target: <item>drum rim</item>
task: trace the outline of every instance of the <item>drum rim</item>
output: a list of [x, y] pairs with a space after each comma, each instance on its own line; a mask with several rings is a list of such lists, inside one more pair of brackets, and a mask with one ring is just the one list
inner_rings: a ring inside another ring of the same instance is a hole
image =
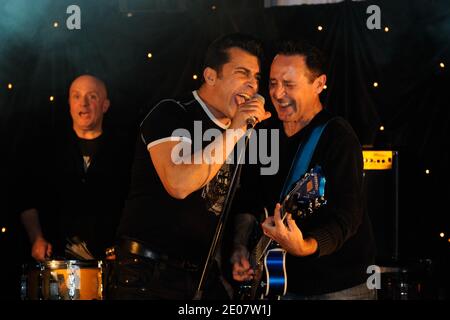
[[37, 266], [40, 267], [44, 267], [50, 269], [63, 269], [67, 268], [71, 266], [82, 267], [92, 267], [97, 268], [101, 266], [102, 262], [101, 260], [77, 260], [69, 259], [67, 260], [50, 260], [38, 263]]

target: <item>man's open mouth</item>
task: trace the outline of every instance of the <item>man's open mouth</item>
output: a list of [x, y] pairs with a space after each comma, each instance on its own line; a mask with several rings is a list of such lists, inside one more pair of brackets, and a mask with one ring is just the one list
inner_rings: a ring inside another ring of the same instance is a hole
[[235, 100], [237, 105], [240, 105], [245, 103], [251, 99], [251, 96], [249, 94], [243, 93], [239, 93], [238, 95], [237, 93]]

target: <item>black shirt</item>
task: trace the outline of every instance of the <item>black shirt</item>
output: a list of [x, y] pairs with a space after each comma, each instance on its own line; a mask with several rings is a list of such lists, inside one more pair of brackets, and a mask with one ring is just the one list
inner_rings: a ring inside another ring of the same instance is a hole
[[78, 136], [78, 143], [80, 151], [84, 161], [84, 168], [85, 172], [87, 171], [90, 165], [93, 158], [97, 151], [99, 146], [102, 139], [102, 134], [98, 137], [93, 139], [87, 139], [79, 138]]
[[130, 191], [118, 233], [119, 237], [133, 238], [141, 241], [154, 250], [178, 258], [188, 258], [198, 261], [202, 260], [207, 254], [229, 185], [233, 164], [225, 163], [214, 178], [204, 187], [192, 193], [182, 200], [175, 199], [168, 194], [161, 182], [151, 160], [148, 149], [156, 144], [167, 141], [191, 141], [191, 153], [204, 148], [211, 142], [202, 138], [205, 131], [212, 128], [218, 134], [228, 127], [218, 121], [211, 113], [195, 92], [184, 99], [178, 100], [163, 100], [152, 109], [141, 124], [140, 135], [137, 142], [135, 157], [133, 165]]
[[[288, 279], [288, 292], [303, 294], [319, 294], [341, 290], [365, 282], [367, 278], [366, 268], [374, 262], [374, 244], [369, 220], [363, 202], [363, 175], [362, 152], [358, 139], [348, 122], [341, 118], [334, 118], [327, 125], [314, 151], [309, 168], [320, 165], [326, 178], [325, 195], [328, 203], [305, 221], [297, 222], [304, 235], [315, 238], [318, 242], [318, 251], [315, 255], [307, 257], [295, 257], [288, 254], [286, 263]], [[261, 175], [259, 165], [245, 165], [241, 180], [241, 188], [237, 195], [236, 211], [252, 213], [260, 217], [265, 206], [272, 215], [276, 203], [279, 202], [280, 193], [300, 143], [304, 142], [314, 127], [331, 119], [332, 115], [327, 111], [323, 110], [303, 129], [291, 137], [286, 136], [280, 121], [271, 127], [279, 130], [280, 139], [279, 148], [279, 172], [275, 175]]]
[[[97, 138], [93, 140], [86, 140], [78, 138], [73, 129], [56, 131], [48, 140], [40, 141], [40, 149], [33, 161], [29, 161], [29, 167], [25, 183], [27, 190], [20, 211], [33, 207], [38, 209], [39, 215], [44, 236], [53, 246], [54, 258], [65, 257], [66, 238], [76, 236], [87, 243], [87, 247], [97, 260], [104, 257], [106, 248], [113, 245], [117, 228], [119, 222], [128, 188], [130, 160], [125, 145], [121, 139], [110, 131], [105, 131]], [[90, 155], [90, 164], [87, 169], [82, 155]], [[88, 146], [87, 154], [84, 147], [87, 141]]]

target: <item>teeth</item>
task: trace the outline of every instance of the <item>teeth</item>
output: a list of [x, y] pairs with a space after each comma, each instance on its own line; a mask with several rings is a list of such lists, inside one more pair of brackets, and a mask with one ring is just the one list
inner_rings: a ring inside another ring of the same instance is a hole
[[246, 102], [247, 101], [251, 99], [250, 95], [248, 95], [243, 93], [241, 94], [237, 94], [240, 96], [244, 98]]

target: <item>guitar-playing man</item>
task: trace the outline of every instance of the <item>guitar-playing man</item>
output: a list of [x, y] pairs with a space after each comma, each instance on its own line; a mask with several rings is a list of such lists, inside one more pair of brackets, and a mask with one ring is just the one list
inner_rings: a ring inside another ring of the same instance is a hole
[[[269, 90], [272, 101], [280, 121], [274, 127], [280, 129], [280, 143], [279, 148], [280, 169], [276, 175], [259, 175], [259, 169], [251, 166], [245, 167], [241, 179], [241, 192], [237, 194], [236, 212], [241, 213], [236, 216], [237, 225], [232, 258], [234, 280], [241, 282], [252, 280], [255, 276], [256, 268], [251, 263], [248, 240], [253, 218], [265, 210], [275, 213], [266, 218], [261, 226], [264, 234], [286, 251], [285, 264], [287, 278], [287, 294], [282, 297], [288, 299], [376, 299], [376, 290], [366, 287], [367, 267], [374, 263], [374, 245], [369, 218], [363, 207], [363, 169], [361, 147], [356, 135], [347, 121], [338, 117], [333, 118], [329, 112], [323, 108], [319, 96], [326, 82], [323, 58], [318, 49], [306, 43], [289, 41], [282, 44], [272, 63], [270, 73]], [[313, 152], [308, 170], [319, 165], [326, 180], [325, 193], [327, 204], [319, 208], [310, 216], [300, 222], [293, 211], [282, 220], [280, 193], [292, 167], [299, 145], [307, 141], [312, 129], [327, 123]], [[286, 279], [276, 278], [275, 283]]]

